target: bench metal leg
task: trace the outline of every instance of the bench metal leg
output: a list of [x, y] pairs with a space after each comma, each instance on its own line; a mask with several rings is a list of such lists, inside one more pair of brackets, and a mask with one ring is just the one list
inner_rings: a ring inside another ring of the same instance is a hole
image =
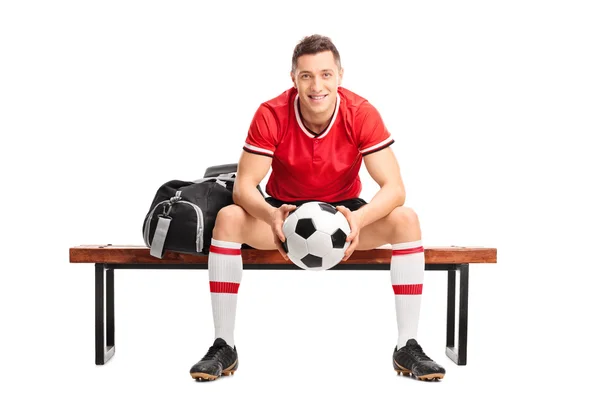
[[[95, 264], [95, 359], [95, 365], [103, 365], [113, 356], [115, 351], [114, 324], [114, 269], [109, 267], [105, 264]], [[106, 319], [105, 316], [105, 300], [106, 302]], [[106, 335], [106, 346], [105, 343], [105, 333]]]
[[467, 338], [468, 316], [468, 296], [469, 274], [469, 264], [459, 264], [456, 269], [459, 273], [460, 282], [459, 291], [459, 305], [458, 328], [458, 343], [456, 347], [455, 338], [456, 316], [455, 310], [456, 280], [456, 270], [448, 270], [447, 315], [446, 355], [458, 365], [466, 365], [467, 357]]

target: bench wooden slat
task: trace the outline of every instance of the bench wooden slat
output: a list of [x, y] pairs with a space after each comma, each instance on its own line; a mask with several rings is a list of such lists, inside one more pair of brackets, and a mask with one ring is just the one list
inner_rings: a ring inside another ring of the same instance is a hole
[[[70, 263], [95, 263], [118, 264], [206, 264], [209, 256], [204, 256], [176, 253], [167, 251], [162, 259], [151, 256], [148, 247], [136, 245], [81, 245], [69, 249]], [[450, 247], [425, 247], [425, 264], [460, 264], [483, 263], [497, 263], [497, 252], [496, 248], [476, 247], [465, 247], [454, 246]], [[355, 251], [350, 258], [341, 264], [386, 264], [390, 263], [391, 249], [387, 248], [381, 248], [365, 251]], [[242, 249], [243, 264], [279, 264], [292, 263], [284, 261], [277, 250], [266, 250]]]

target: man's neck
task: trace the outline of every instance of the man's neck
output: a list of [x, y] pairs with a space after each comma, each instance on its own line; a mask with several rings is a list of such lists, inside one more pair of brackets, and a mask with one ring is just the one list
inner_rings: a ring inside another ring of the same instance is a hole
[[315, 133], [318, 134], [322, 133], [327, 127], [330, 123], [332, 118], [335, 111], [336, 104], [334, 103], [332, 110], [315, 115], [313, 114], [306, 114], [302, 109], [301, 104], [299, 104], [302, 122], [306, 128]]

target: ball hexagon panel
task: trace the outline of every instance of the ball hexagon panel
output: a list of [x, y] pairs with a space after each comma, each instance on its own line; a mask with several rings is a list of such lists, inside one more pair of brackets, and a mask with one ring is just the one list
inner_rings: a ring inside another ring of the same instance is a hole
[[[288, 250], [288, 255], [293, 254], [298, 258], [302, 258], [308, 254], [308, 249], [306, 240], [300, 236], [294, 233], [286, 238], [286, 247]], [[293, 249], [292, 253], [289, 252], [290, 249]]]
[[282, 229], [284, 234], [286, 238], [290, 236], [294, 233], [295, 229], [298, 219], [296, 215], [291, 215], [290, 213], [286, 219], [283, 224]]
[[331, 235], [329, 235], [320, 231], [315, 231], [306, 241], [309, 254], [321, 257], [323, 257], [327, 254], [332, 250], [333, 246]]
[[347, 235], [350, 233], [350, 227], [346, 218], [339, 212], [335, 214], [321, 213], [319, 217], [315, 222], [315, 227], [320, 231], [331, 235], [335, 233], [338, 229], [342, 229]]
[[329, 265], [334, 266], [338, 264], [342, 259], [344, 255], [344, 250], [346, 249], [332, 249], [323, 259], [323, 265]]
[[321, 209], [318, 202], [309, 202], [303, 204], [295, 209], [295, 214], [298, 219], [306, 218], [310, 218], [316, 215], [320, 215], [322, 210]]
[[343, 230], [346, 235], [349, 235], [351, 231], [350, 226], [347, 219], [346, 218], [342, 213], [338, 212], [338, 213], [334, 215], [334, 219], [336, 219], [339, 225], [338, 226]]

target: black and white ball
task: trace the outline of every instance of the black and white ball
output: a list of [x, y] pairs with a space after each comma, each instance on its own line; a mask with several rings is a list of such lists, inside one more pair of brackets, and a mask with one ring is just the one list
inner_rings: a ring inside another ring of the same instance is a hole
[[303, 269], [315, 271], [330, 269], [342, 260], [344, 252], [350, 243], [345, 241], [350, 233], [350, 227], [345, 216], [330, 204], [323, 202], [309, 202], [303, 204], [290, 213], [283, 224], [283, 232], [286, 239], [283, 243], [283, 247], [292, 262]]

